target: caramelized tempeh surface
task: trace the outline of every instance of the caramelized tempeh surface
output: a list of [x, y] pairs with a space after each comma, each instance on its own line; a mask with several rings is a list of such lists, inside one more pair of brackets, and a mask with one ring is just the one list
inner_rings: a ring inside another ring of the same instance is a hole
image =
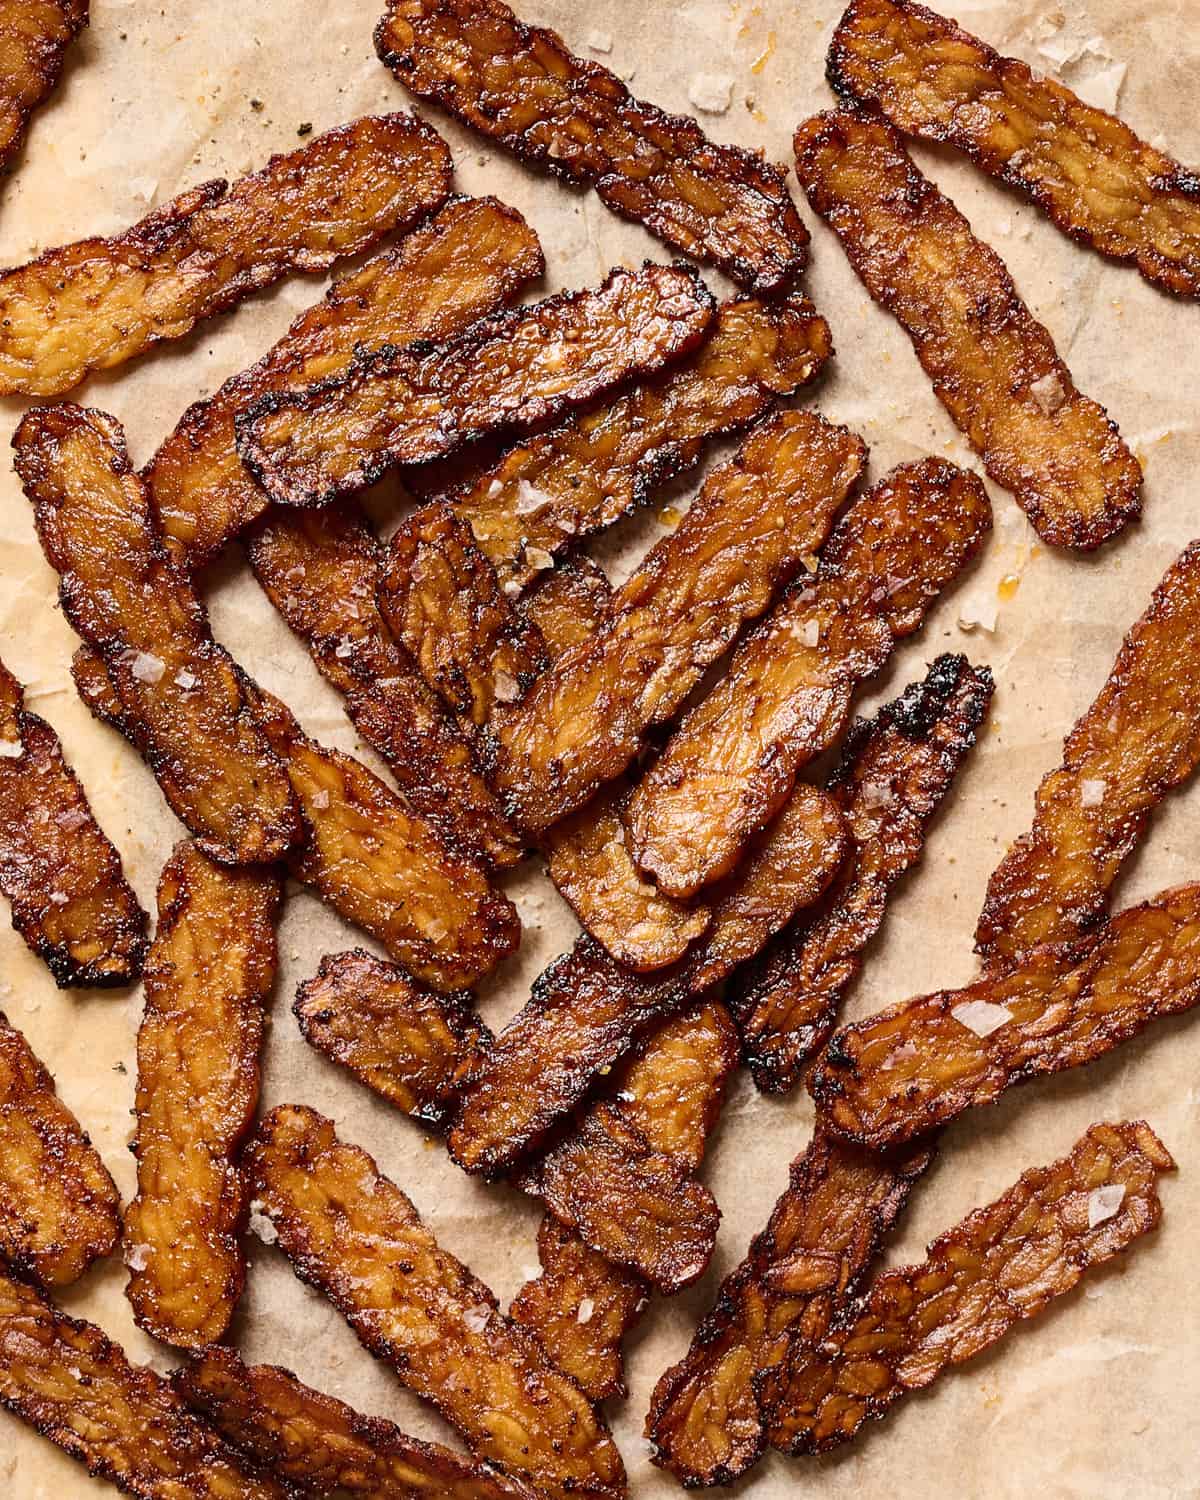
[[90, 239], [49, 251], [29, 264], [0, 274], [0, 395], [54, 396], [67, 391], [91, 371], [120, 365], [163, 340], [182, 338], [200, 321], [227, 309], [291, 271], [322, 273], [338, 258], [358, 254], [387, 233], [408, 227], [444, 202], [450, 189], [450, 152], [431, 127], [405, 113], [361, 119], [323, 134], [289, 155], [274, 157], [261, 171], [239, 180], [230, 190], [221, 178], [187, 191], [117, 237]]
[[561, 562], [548, 571], [540, 573], [517, 601], [517, 608], [529, 625], [536, 628], [551, 659], [555, 659], [569, 648], [577, 645], [598, 628], [611, 602], [612, 588], [604, 572], [584, 554]]
[[245, 1281], [245, 1258], [241, 1243], [248, 1202], [238, 1158], [258, 1105], [266, 1013], [277, 966], [275, 923], [281, 896], [280, 881], [270, 872], [222, 869], [187, 842], [177, 846], [163, 870], [158, 891], [159, 922], [145, 971], [145, 1008], [137, 1040], [136, 1136], [133, 1149], [138, 1165], [138, 1194], [124, 1217], [125, 1258], [132, 1269], [127, 1291], [138, 1325], [165, 1343], [194, 1351], [221, 1339], [228, 1330]]
[[738, 985], [730, 1002], [743, 1037], [744, 1055], [759, 1088], [779, 1093], [792, 1087], [835, 1026], [841, 997], [859, 974], [866, 946], [882, 924], [892, 886], [922, 855], [928, 821], [940, 806], [974, 741], [994, 690], [990, 671], [972, 667], [962, 656], [943, 655], [932, 665], [924, 681], [913, 684], [871, 720], [859, 720], [848, 733], [841, 760], [830, 781], [829, 793], [847, 817], [852, 851], [824, 900], [779, 937]]
[[1092, 1062], [1161, 1018], [1184, 1012], [1200, 1002], [1200, 883], [1173, 889], [1115, 916], [1072, 965], [1057, 946], [1033, 950], [1014, 966], [959, 990], [938, 992], [905, 1002], [835, 1034], [809, 1085], [832, 1131], [878, 1150], [920, 1135], [974, 1106], [990, 1103], [1010, 1086]]
[[806, 264], [808, 236], [791, 201], [781, 169], [746, 150], [710, 142], [693, 119], [672, 115], [633, 97], [617, 76], [599, 64], [573, 56], [555, 32], [525, 25], [501, 0], [392, 0], [375, 33], [380, 58], [415, 94], [435, 101], [527, 162], [546, 166], [564, 178], [592, 186], [607, 206], [684, 252], [714, 264], [740, 284], [768, 294], [786, 287]]
[[840, 94], [884, 115], [904, 133], [956, 147], [985, 171], [1031, 198], [1063, 232], [1118, 261], [1133, 263], [1149, 282], [1183, 295], [1200, 296], [1200, 186], [1195, 173], [1144, 141], [1113, 115], [1086, 103], [1059, 82], [1035, 75], [1023, 61], [1001, 55], [954, 23], [908, 0], [853, 0], [833, 37], [827, 63], [829, 81]]
[[932, 603], [978, 550], [991, 525], [990, 505], [980, 480], [944, 460], [931, 459], [898, 467], [846, 512], [825, 548], [814, 580], [802, 577], [770, 615], [740, 645], [723, 680], [686, 717], [630, 801], [627, 820], [636, 861], [667, 893], [685, 898], [734, 866], [748, 838], [780, 808], [801, 768], [833, 743], [842, 730], [855, 688], [881, 668], [897, 640], [917, 631]]
[[1156, 1177], [1175, 1167], [1169, 1154], [1145, 1122], [1092, 1126], [1067, 1157], [1048, 1167], [1030, 1170], [996, 1202], [975, 1212], [930, 1244], [927, 1261], [881, 1274], [859, 1306], [847, 1309], [817, 1345], [797, 1340], [785, 1364], [769, 1372], [758, 1388], [773, 1446], [795, 1454], [826, 1451], [851, 1438], [865, 1420], [881, 1418], [902, 1395], [929, 1385], [943, 1370], [969, 1360], [998, 1341], [1019, 1321], [1037, 1316], [1053, 1298], [1069, 1292], [1090, 1269], [1115, 1257], [1157, 1226], [1161, 1213]]
[[70, 44], [89, 23], [89, 0], [4, 0], [0, 7], [0, 55], [3, 59], [3, 71], [0, 75], [0, 166], [7, 166], [22, 145], [31, 115], [57, 85]]
[[797, 172], [815, 210], [830, 223], [869, 294], [902, 324], [943, 405], [980, 455], [989, 475], [1012, 493], [1043, 539], [1054, 545], [1090, 549], [1109, 539], [1140, 513], [1141, 469], [1102, 407], [1079, 393], [1047, 330], [1031, 316], [998, 255], [973, 235], [966, 219], [913, 164], [896, 133], [883, 122], [844, 112], [816, 116], [796, 131]]
[[290, 505], [320, 505], [372, 483], [397, 463], [417, 464], [442, 457], [491, 432], [507, 432], [553, 421], [631, 378], [649, 376], [699, 345], [712, 321], [714, 302], [701, 280], [686, 267], [648, 264], [639, 272], [615, 269], [600, 288], [563, 294], [483, 320], [449, 343], [432, 348], [423, 342], [366, 352], [346, 372], [297, 391], [267, 393], [236, 419], [237, 445], [242, 459], [273, 500]]
[[144, 486], [131, 470], [120, 425], [105, 414], [66, 404], [33, 410], [23, 419], [14, 439], [17, 470], [32, 504], [43, 551], [60, 576], [60, 600], [71, 624], [102, 658], [130, 733], [172, 807], [208, 855], [225, 863], [265, 863], [280, 857], [301, 836], [301, 818], [285, 772], [255, 720], [247, 681], [226, 651], [213, 641], [204, 608], [187, 577], [170, 559], [154, 527]]
[[280, 1106], [263, 1122], [248, 1158], [256, 1191], [297, 1274], [329, 1296], [367, 1348], [388, 1362], [402, 1382], [433, 1403], [482, 1457], [527, 1478], [548, 1496], [619, 1496], [626, 1486], [621, 1459], [603, 1423], [580, 1392], [551, 1365], [531, 1335], [499, 1314], [493, 1294], [455, 1258], [440, 1248], [400, 1189], [383, 1177], [365, 1151], [339, 1142], [329, 1121], [301, 1106]]
[[13, 925], [33, 952], [43, 959], [60, 987], [115, 987], [130, 984], [139, 976], [146, 947], [146, 917], [124, 876], [120, 856], [96, 822], [83, 789], [64, 757], [57, 734], [49, 724], [25, 708], [22, 686], [0, 662], [0, 889], [11, 904]]

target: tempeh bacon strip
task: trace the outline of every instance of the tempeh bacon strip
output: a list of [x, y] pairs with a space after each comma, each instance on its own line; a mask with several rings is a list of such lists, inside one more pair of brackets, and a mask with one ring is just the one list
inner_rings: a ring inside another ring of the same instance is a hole
[[954, 23], [908, 0], [853, 0], [833, 36], [826, 71], [835, 90], [855, 103], [883, 114], [903, 133], [961, 149], [978, 167], [1029, 197], [1064, 233], [1117, 261], [1135, 264], [1147, 281], [1181, 295], [1200, 296], [1200, 189], [1196, 173], [1140, 138], [1118, 118], [1083, 101], [1062, 83], [1035, 75], [1025, 62], [1004, 56]]
[[675, 248], [714, 264], [743, 286], [768, 294], [787, 288], [806, 263], [808, 236], [791, 201], [781, 169], [744, 149], [711, 143], [694, 119], [671, 115], [631, 96], [625, 85], [608, 69], [572, 55], [556, 32], [526, 25], [500, 0], [392, 0], [374, 35], [382, 61], [417, 95], [433, 100], [525, 161], [544, 166], [568, 180], [592, 186], [608, 207], [640, 224]]
[[408, 114], [363, 118], [330, 131], [229, 187], [221, 178], [190, 189], [117, 237], [85, 240], [46, 252], [38, 260], [0, 274], [0, 395], [58, 396], [93, 370], [116, 367], [162, 341], [183, 337], [200, 321], [228, 309], [290, 272], [324, 273], [338, 258], [359, 254], [390, 232], [407, 228], [443, 203], [450, 190], [451, 161], [448, 149], [432, 128]]
[[892, 127], [868, 116], [842, 112], [815, 116], [796, 132], [797, 173], [815, 210], [828, 221], [869, 294], [897, 319], [908, 335], [939, 399], [981, 457], [989, 476], [1009, 490], [1044, 540], [1054, 545], [1088, 550], [1099, 546], [1140, 514], [1142, 471], [1102, 406], [1079, 393], [1048, 332], [1029, 312], [999, 256], [974, 236], [966, 219], [915, 166]]
[[22, 146], [32, 113], [45, 101], [57, 85], [71, 43], [89, 23], [89, 0], [8, 0], [0, 11], [0, 44], [5, 64], [0, 80], [0, 166], [6, 166]]

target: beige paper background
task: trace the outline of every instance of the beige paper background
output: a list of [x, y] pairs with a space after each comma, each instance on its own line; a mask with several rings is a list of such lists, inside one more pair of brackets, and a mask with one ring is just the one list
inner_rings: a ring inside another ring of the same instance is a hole
[[[1018, 1497], [1167, 1500], [1199, 1495], [1200, 1292], [1193, 1250], [1200, 1223], [1200, 1033], [1195, 1016], [1167, 1023], [1093, 1069], [1025, 1089], [948, 1133], [942, 1161], [918, 1193], [889, 1258], [918, 1256], [926, 1239], [1008, 1185], [1024, 1167], [1058, 1157], [1094, 1119], [1145, 1115], [1179, 1158], [1159, 1236], [991, 1355], [946, 1380], [831, 1461], [766, 1460], [751, 1481], [758, 1496]], [[1071, 244], [1030, 209], [949, 156], [920, 151], [923, 163], [1006, 258], [1027, 301], [1051, 329], [1081, 388], [1106, 404], [1146, 463], [1144, 523], [1090, 562], [1039, 551], [1012, 500], [993, 486], [998, 528], [980, 565], [876, 686], [872, 699], [898, 691], [938, 650], [964, 650], [998, 675], [993, 719], [930, 841], [925, 865], [902, 887], [852, 1003], [853, 1014], [974, 973], [970, 938], [990, 868], [1029, 819], [1033, 789], [1106, 674], [1121, 638], [1169, 561], [1200, 528], [1194, 386], [1200, 307], [1174, 302]], [[366, 111], [407, 107], [409, 98], [375, 60], [370, 39], [380, 0], [210, 0], [205, 6], [93, 0], [93, 22], [53, 103], [41, 113], [0, 206], [0, 261], [17, 264], [40, 247], [123, 226], [190, 183], [258, 165], [271, 150], [292, 149], [302, 121], [320, 130]], [[685, 111], [694, 74], [731, 76], [732, 107], [705, 122], [714, 138], [761, 146], [783, 161], [798, 119], [831, 103], [822, 58], [839, 0], [539, 0], [529, 17], [558, 25], [578, 49], [598, 32], [613, 37], [608, 63], [658, 104]], [[410, 1193], [442, 1240], [507, 1299], [535, 1264], [536, 1209], [507, 1190], [471, 1183], [421, 1133], [304, 1047], [287, 1008], [321, 954], [362, 941], [310, 897], [289, 897], [264, 1102], [306, 1101], [327, 1112]], [[35, 545], [29, 509], [6, 463], [0, 468], [0, 653], [29, 686], [31, 705], [54, 723], [148, 908], [162, 861], [179, 833], [146, 769], [77, 702], [67, 671], [74, 640], [55, 603], [54, 579]], [[1194, 87], [1200, 60], [1198, 0], [1074, 0], [1047, 12], [1000, 0], [959, 0], [959, 18], [992, 41], [1103, 96], [1120, 85], [1120, 112], [1147, 137], [1163, 136], [1183, 161], [1200, 161]], [[711, 1273], [686, 1295], [658, 1307], [631, 1341], [631, 1397], [610, 1410], [636, 1495], [657, 1498], [679, 1491], [651, 1466], [639, 1434], [649, 1392], [774, 1201], [812, 1126], [807, 1100], [764, 1101], [739, 1077], [705, 1170], [726, 1214]], [[839, 358], [816, 398], [825, 414], [858, 427], [872, 446], [872, 475], [924, 451], [974, 461], [930, 391], [896, 325], [868, 302], [831, 236], [816, 227], [808, 288], [833, 325]], [[128, 1145], [139, 996], [62, 995], [7, 927], [0, 934], [0, 1002], [48, 1064], [128, 1196], [135, 1180]], [[364, 1353], [331, 1307], [295, 1281], [279, 1253], [256, 1243], [239, 1333], [241, 1346], [420, 1434], [447, 1438], [439, 1422]], [[299, 277], [121, 373], [92, 380], [79, 395], [125, 421], [135, 462], [144, 462], [187, 404], [258, 355], [322, 289]], [[616, 260], [666, 252], [597, 202], [523, 170], [435, 116], [453, 143], [461, 190], [494, 192], [523, 210], [545, 240], [551, 287], [592, 283]], [[217, 635], [320, 736], [349, 749], [356, 741], [339, 705], [234, 557], [211, 581]], [[527, 921], [523, 950], [480, 999], [493, 1024], [520, 1005], [533, 974], [571, 939], [572, 921], [545, 879], [534, 869], [511, 882]], [[1171, 798], [1121, 884], [1121, 903], [1200, 873], [1200, 786]], [[16, 1500], [64, 1500], [102, 1493], [98, 1482], [0, 1412], [0, 1494]], [[122, 1294], [123, 1268], [106, 1263], [64, 1299], [162, 1370], [172, 1359], [134, 1329]], [[619, 572], [656, 529], [652, 515], [621, 530], [597, 552]], [[958, 619], [997, 610], [994, 633], [962, 631]], [[1010, 573], [1021, 579], [1014, 597], [1000, 601], [996, 585]], [[12, 402], [2, 416], [6, 436], [20, 413]]]

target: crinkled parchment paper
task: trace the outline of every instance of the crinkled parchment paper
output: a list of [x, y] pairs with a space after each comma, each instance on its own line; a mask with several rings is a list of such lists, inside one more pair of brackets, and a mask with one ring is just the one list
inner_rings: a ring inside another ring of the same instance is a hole
[[[1024, 1167], [1056, 1158], [1096, 1119], [1145, 1115], [1179, 1159], [1160, 1234], [987, 1357], [939, 1383], [831, 1461], [767, 1459], [751, 1481], [760, 1497], [1025, 1497], [1164, 1500], [1200, 1495], [1197, 1233], [1200, 1228], [1200, 1015], [1165, 1023], [1094, 1068], [1026, 1088], [947, 1134], [943, 1159], [916, 1195], [890, 1258], [912, 1258], [935, 1233], [1006, 1187]], [[1106, 404], [1146, 463], [1145, 521], [1090, 562], [1040, 549], [1009, 497], [992, 487], [998, 526], [981, 564], [899, 655], [872, 698], [895, 693], [939, 650], [960, 650], [992, 666], [999, 682], [992, 721], [933, 833], [924, 866], [904, 884], [852, 1002], [852, 1014], [973, 975], [971, 935], [990, 869], [1030, 818], [1032, 793], [1168, 562], [1200, 528], [1195, 388], [1200, 306], [1176, 303], [1070, 243], [1029, 207], [949, 156], [920, 151], [920, 159], [1004, 257], [1032, 310], [1050, 327], [1082, 390]], [[189, 5], [93, 0], [94, 18], [0, 201], [0, 257], [13, 264], [48, 245], [123, 226], [184, 187], [216, 174], [236, 175], [297, 143], [297, 132], [410, 103], [371, 50], [379, 0], [215, 0]], [[536, 0], [529, 17], [554, 24], [664, 107], [689, 111], [699, 75], [715, 75], [729, 108], [703, 119], [713, 137], [758, 146], [786, 162], [794, 124], [830, 102], [822, 58], [839, 0]], [[507, 1299], [534, 1265], [537, 1209], [508, 1190], [468, 1182], [435, 1144], [303, 1045], [288, 1009], [291, 994], [324, 954], [361, 941], [311, 897], [292, 893], [283, 916], [281, 969], [264, 1102], [305, 1101], [332, 1115], [412, 1196], [441, 1239]], [[1200, 162], [1200, 9], [1194, 0], [1068, 0], [1043, 10], [1000, 0], [954, 0], [963, 23], [1120, 112], [1148, 138], [1163, 138], [1184, 162]], [[159, 869], [179, 831], [140, 761], [80, 706], [67, 675], [74, 638], [55, 605], [55, 581], [35, 543], [29, 508], [5, 461], [0, 479], [0, 653], [29, 686], [32, 706], [55, 724], [147, 907]], [[678, 1493], [650, 1464], [639, 1430], [653, 1380], [681, 1354], [718, 1281], [765, 1218], [812, 1126], [805, 1097], [766, 1102], [739, 1078], [705, 1171], [726, 1215], [711, 1273], [686, 1295], [657, 1308], [631, 1342], [631, 1397], [610, 1412], [638, 1496]], [[926, 451], [974, 461], [930, 391], [900, 330], [867, 300], [829, 232], [816, 227], [808, 287], [834, 328], [838, 360], [814, 400], [870, 442], [872, 476]], [[48, 1064], [128, 1196], [135, 1180], [128, 1144], [139, 995], [63, 995], [7, 927], [0, 935], [1, 1003]], [[238, 1341], [251, 1357], [288, 1363], [307, 1379], [426, 1436], [447, 1434], [358, 1344], [326, 1301], [299, 1285], [278, 1252], [255, 1241]], [[187, 339], [85, 387], [81, 396], [125, 421], [135, 462], [143, 463], [188, 403], [257, 356], [322, 289], [297, 277]], [[522, 209], [544, 239], [551, 287], [593, 284], [612, 263], [666, 253], [595, 200], [519, 168], [437, 116], [454, 147], [461, 190], [495, 193]], [[339, 706], [234, 555], [209, 582], [216, 632], [256, 677], [291, 703], [311, 732], [349, 749], [356, 739]], [[514, 1011], [541, 965], [571, 941], [572, 919], [537, 870], [512, 881], [527, 925], [522, 950], [480, 1000], [493, 1024]], [[1118, 892], [1122, 903], [1200, 873], [1200, 784], [1165, 806]], [[0, 1413], [0, 1494], [15, 1500], [82, 1500], [102, 1488], [18, 1423]], [[163, 1370], [170, 1358], [132, 1327], [120, 1264], [96, 1268], [65, 1300]], [[654, 514], [621, 529], [597, 551], [619, 574], [656, 531]]]

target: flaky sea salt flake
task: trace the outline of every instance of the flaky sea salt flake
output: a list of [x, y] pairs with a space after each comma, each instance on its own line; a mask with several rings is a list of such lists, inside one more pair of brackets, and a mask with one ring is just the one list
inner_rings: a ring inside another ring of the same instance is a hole
[[1080, 806], [1087, 808], [1094, 808], [1102, 805], [1105, 797], [1106, 789], [1106, 782], [1101, 779], [1085, 779], [1081, 782], [1080, 793]]
[[952, 1017], [978, 1037], [985, 1038], [1012, 1019], [1012, 1014], [1005, 1006], [981, 1000], [972, 1000], [958, 1005], [951, 1010]]
[[595, 1307], [593, 1299], [584, 1297], [579, 1303], [577, 1313], [577, 1322], [581, 1325], [586, 1325], [591, 1319], [594, 1313]]
[[730, 106], [734, 81], [731, 76], [724, 74], [696, 73], [690, 81], [688, 96], [691, 103], [702, 113], [718, 115], [726, 113]]
[[1093, 1229], [1116, 1216], [1124, 1201], [1126, 1188], [1121, 1184], [1107, 1184], [1091, 1191], [1088, 1198], [1088, 1228]]

